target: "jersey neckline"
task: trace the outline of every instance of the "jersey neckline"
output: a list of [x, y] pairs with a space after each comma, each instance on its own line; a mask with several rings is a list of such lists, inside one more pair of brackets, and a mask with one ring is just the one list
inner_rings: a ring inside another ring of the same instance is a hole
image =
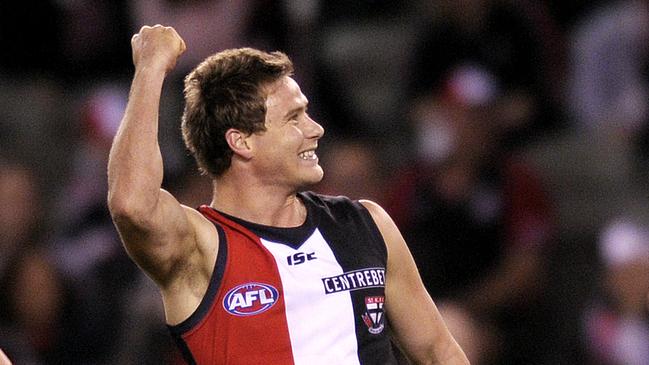
[[293, 227], [278, 227], [265, 225], [252, 222], [227, 214], [212, 207], [206, 206], [210, 209], [216, 212], [226, 218], [240, 225], [249, 230], [260, 238], [272, 242], [284, 244], [296, 249], [300, 247], [313, 233], [317, 226], [319, 219], [314, 203], [305, 193], [298, 193], [297, 196], [304, 204], [307, 212], [305, 222], [299, 226]]

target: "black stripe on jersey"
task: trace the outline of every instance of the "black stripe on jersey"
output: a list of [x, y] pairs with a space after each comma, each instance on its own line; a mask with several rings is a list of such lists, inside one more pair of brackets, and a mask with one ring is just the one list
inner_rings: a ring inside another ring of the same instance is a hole
[[217, 257], [210, 282], [204, 296], [196, 310], [185, 320], [179, 324], [173, 326], [167, 325], [173, 336], [183, 342], [181, 335], [187, 332], [199, 323], [208, 313], [214, 301], [223, 277], [227, 260], [227, 239], [224, 230], [218, 224], [214, 224], [218, 232], [219, 242]]
[[[312, 209], [320, 213], [318, 228], [331, 248], [339, 264], [345, 273], [349, 273], [379, 268], [385, 269], [387, 265], [387, 248], [378, 228], [370, 214], [364, 206], [356, 201], [352, 201], [345, 197], [331, 197], [302, 192], [301, 196], [307, 206], [314, 205], [322, 209]], [[385, 286], [365, 287], [347, 291], [351, 297], [355, 318], [356, 336], [358, 344], [360, 363], [364, 365], [372, 364], [391, 365], [396, 365], [397, 361], [393, 352], [388, 329], [388, 322], [382, 307], [383, 302], [377, 298], [385, 297]], [[382, 312], [383, 320], [381, 330], [376, 332], [376, 327], [370, 327], [372, 316], [376, 318], [379, 307]]]

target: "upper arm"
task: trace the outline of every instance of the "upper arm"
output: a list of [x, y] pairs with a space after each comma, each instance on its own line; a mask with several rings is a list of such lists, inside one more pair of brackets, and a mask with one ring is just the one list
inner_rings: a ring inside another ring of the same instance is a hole
[[370, 213], [379, 229], [387, 246], [388, 256], [386, 275], [386, 311], [397, 340], [410, 360], [417, 364], [432, 364], [436, 363], [453, 364], [469, 364], [464, 355], [446, 327], [438, 310], [423, 284], [414, 261], [400, 232], [388, 214], [378, 205], [369, 201], [360, 201]]
[[172, 280], [180, 267], [189, 260], [199, 250], [200, 236], [200, 231], [205, 229], [205, 218], [196, 210], [182, 205], [166, 190], [160, 189], [159, 197], [156, 204], [148, 212], [131, 212], [111, 211], [116, 226], [126, 249], [132, 259], [160, 285], [164, 286]]

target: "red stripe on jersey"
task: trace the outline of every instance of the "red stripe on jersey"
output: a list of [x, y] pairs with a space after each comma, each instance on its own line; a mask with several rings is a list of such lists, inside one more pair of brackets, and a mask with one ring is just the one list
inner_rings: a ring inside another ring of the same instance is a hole
[[[224, 274], [215, 299], [205, 317], [193, 328], [181, 335], [197, 364], [259, 364], [280, 365], [293, 364], [293, 357], [289, 335], [282, 284], [274, 257], [261, 243], [259, 238], [247, 229], [224, 217], [208, 207], [204, 206], [199, 209], [208, 219], [222, 227], [226, 235], [227, 259]], [[224, 302], [229, 293], [228, 301]], [[273, 287], [277, 292], [273, 293]]]

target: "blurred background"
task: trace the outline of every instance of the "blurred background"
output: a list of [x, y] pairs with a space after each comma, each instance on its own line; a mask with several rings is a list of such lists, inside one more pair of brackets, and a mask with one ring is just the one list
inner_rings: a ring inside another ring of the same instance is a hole
[[373, 199], [385, 207], [401, 228], [420, 270], [425, 284], [473, 364], [583, 364], [606, 365], [649, 364], [649, 0], [433, 0], [392, 1], [252, 0], [240, 1], [174, 0], [25, 0], [0, 2], [0, 346], [16, 364], [181, 364], [164, 322], [161, 300], [152, 282], [130, 261], [121, 245], [106, 208], [106, 167], [109, 148], [126, 104], [132, 72], [130, 38], [144, 24], [174, 25], [189, 48], [167, 80], [162, 98], [160, 142], [165, 162], [165, 187], [190, 207], [211, 201], [209, 181], [198, 173], [180, 138], [183, 78], [201, 59], [221, 49], [244, 46], [285, 51], [296, 63], [295, 77], [310, 101], [310, 115], [327, 129], [319, 153], [326, 177], [315, 189], [321, 193]]

